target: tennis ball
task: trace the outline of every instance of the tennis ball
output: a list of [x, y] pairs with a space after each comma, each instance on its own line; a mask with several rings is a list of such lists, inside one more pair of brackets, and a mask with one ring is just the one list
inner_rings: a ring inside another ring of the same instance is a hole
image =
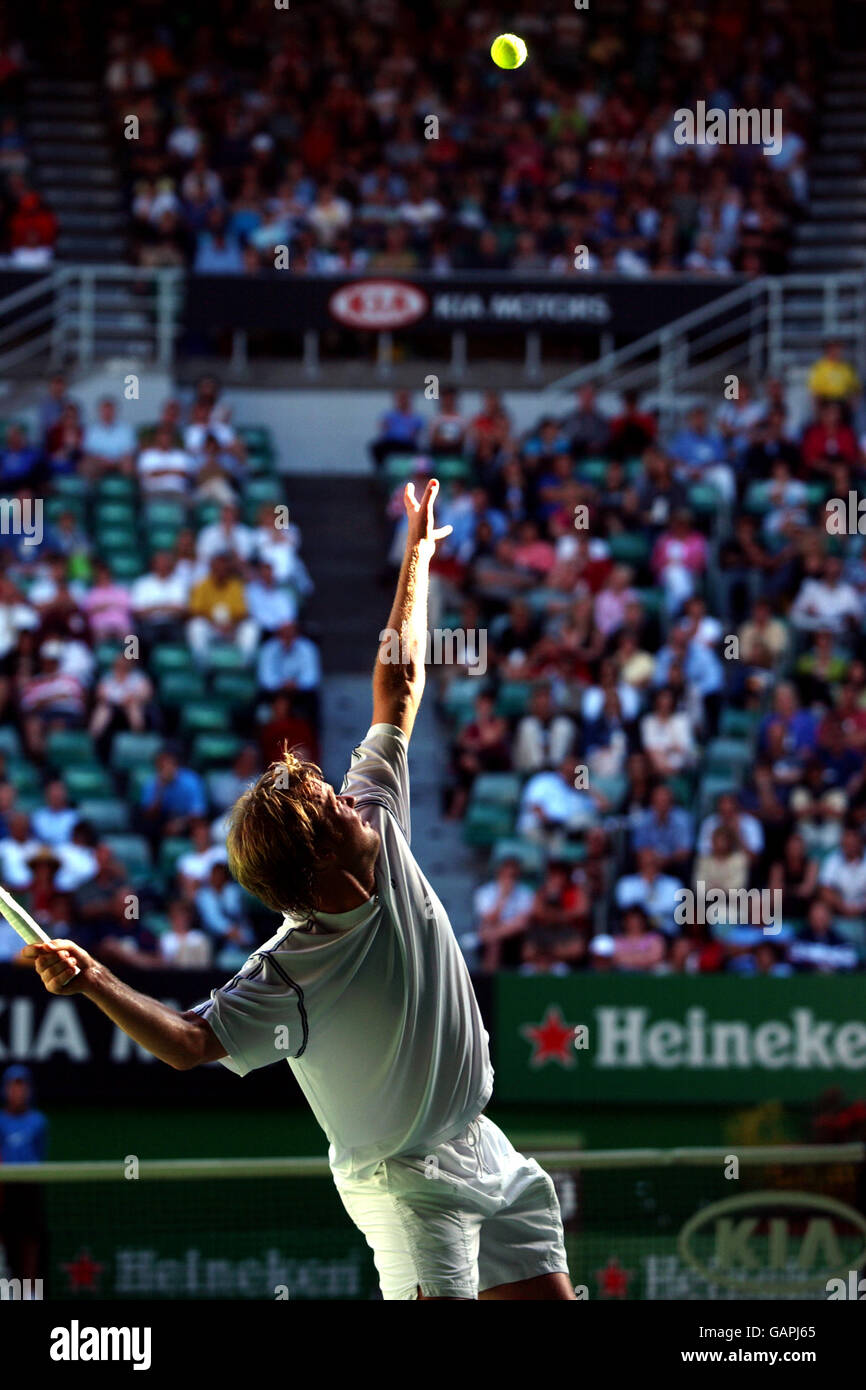
[[491, 56], [498, 67], [505, 69], [514, 69], [522, 65], [525, 61], [528, 53], [526, 44], [522, 38], [513, 34], [502, 34], [495, 39], [491, 47]]

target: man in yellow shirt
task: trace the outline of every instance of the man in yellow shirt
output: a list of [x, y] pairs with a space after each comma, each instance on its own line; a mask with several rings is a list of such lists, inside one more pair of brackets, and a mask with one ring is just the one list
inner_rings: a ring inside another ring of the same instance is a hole
[[839, 402], [849, 406], [861, 389], [859, 380], [853, 367], [843, 358], [843, 345], [840, 341], [832, 340], [825, 343], [823, 356], [814, 363], [809, 372], [808, 385], [811, 394], [816, 400]]
[[207, 664], [209, 651], [214, 643], [236, 645], [246, 664], [250, 662], [255, 652], [258, 636], [258, 626], [248, 615], [243, 582], [236, 572], [235, 559], [230, 553], [220, 553], [213, 556], [208, 575], [193, 587], [189, 602], [190, 620], [187, 627], [188, 640], [195, 656], [203, 666]]

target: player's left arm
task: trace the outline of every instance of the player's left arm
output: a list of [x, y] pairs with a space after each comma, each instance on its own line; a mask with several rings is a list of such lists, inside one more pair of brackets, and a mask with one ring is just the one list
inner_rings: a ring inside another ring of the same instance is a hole
[[175, 1069], [184, 1070], [225, 1057], [226, 1051], [205, 1019], [192, 1011], [182, 1013], [126, 985], [73, 941], [59, 939], [44, 944], [26, 945], [22, 954], [35, 968], [48, 992], [69, 994], [78, 993], [87, 997], [110, 1019], [136, 1042], [159, 1059]]
[[387, 627], [381, 637], [373, 678], [373, 724], [392, 724], [410, 737], [425, 684], [425, 659], [427, 635], [427, 605], [430, 563], [438, 541], [452, 532], [451, 525], [435, 529], [432, 507], [439, 488], [438, 480], [430, 479], [419, 503], [412, 482], [405, 484], [404, 501], [408, 517], [408, 534], [394, 601]]

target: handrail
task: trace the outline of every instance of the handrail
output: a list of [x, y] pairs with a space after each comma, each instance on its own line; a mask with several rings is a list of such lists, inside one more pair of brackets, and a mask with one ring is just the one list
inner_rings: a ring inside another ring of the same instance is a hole
[[[866, 300], [866, 277], [858, 271], [850, 271], [829, 275], [798, 273], [776, 277], [764, 276], [738, 286], [734, 290], [567, 374], [548, 385], [546, 392], [559, 394], [585, 384], [603, 381], [611, 385], [617, 376], [620, 388], [655, 372], [659, 392], [664, 392], [666, 368], [676, 362], [677, 392], [686, 388], [685, 372], [709, 368], [696, 360], [715, 345], [725, 344], [745, 334], [749, 341], [750, 363], [766, 362], [770, 370], [778, 373], [784, 360], [785, 338], [784, 312], [791, 295], [809, 291], [821, 297], [817, 312], [822, 322], [816, 328], [816, 338], [832, 333], [854, 339], [858, 361], [866, 361], [866, 323], [862, 309]], [[720, 355], [715, 367], [731, 358], [731, 349]]]

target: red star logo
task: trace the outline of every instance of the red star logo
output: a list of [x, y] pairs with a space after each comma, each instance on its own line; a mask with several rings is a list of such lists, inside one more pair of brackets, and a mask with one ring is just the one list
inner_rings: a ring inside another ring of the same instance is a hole
[[78, 1291], [85, 1290], [97, 1293], [99, 1280], [105, 1266], [94, 1261], [86, 1249], [79, 1252], [71, 1262], [61, 1264], [61, 1268], [66, 1272], [70, 1291]]
[[523, 1025], [520, 1030], [522, 1036], [533, 1044], [533, 1053], [529, 1060], [532, 1067], [539, 1067], [552, 1060], [569, 1069], [576, 1065], [574, 1050], [575, 1025], [566, 1023], [558, 1006], [549, 1005], [540, 1024], [536, 1025]]
[[611, 1256], [603, 1269], [595, 1272], [594, 1276], [600, 1288], [601, 1297], [625, 1299], [628, 1295], [628, 1284], [634, 1273], [624, 1269], [616, 1256]]

